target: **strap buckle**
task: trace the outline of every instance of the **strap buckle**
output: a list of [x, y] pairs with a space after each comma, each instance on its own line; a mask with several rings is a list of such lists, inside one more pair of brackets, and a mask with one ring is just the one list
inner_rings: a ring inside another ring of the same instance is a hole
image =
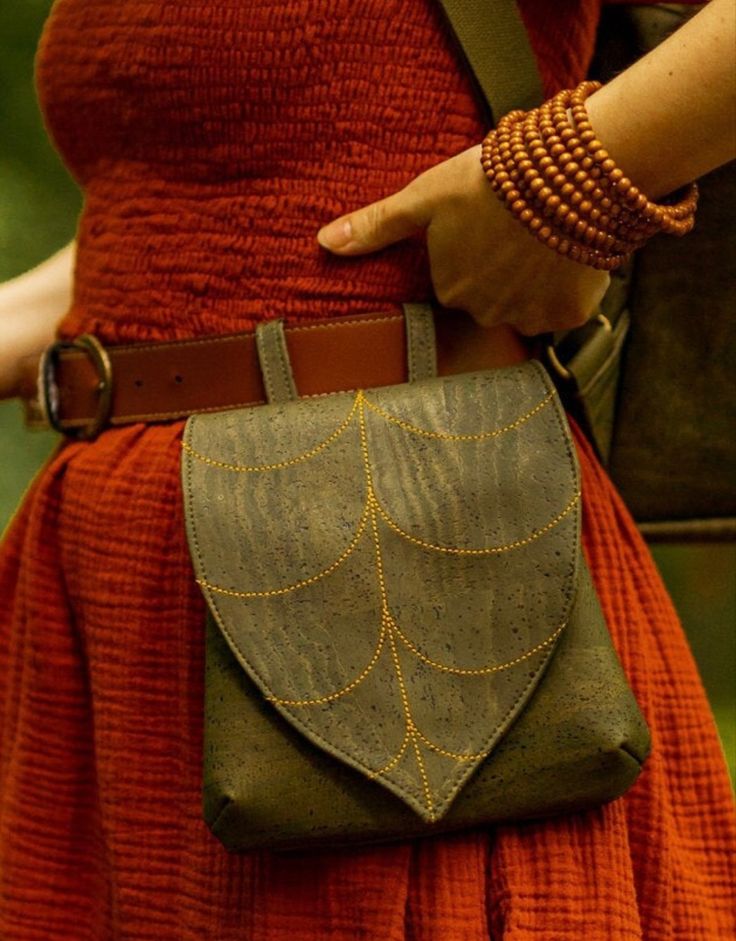
[[[561, 361], [553, 343], [547, 343], [545, 351], [547, 360], [560, 378], [567, 381], [573, 378], [572, 374]], [[613, 327], [609, 318], [604, 314], [600, 312], [587, 323], [592, 324], [603, 329], [604, 333], [611, 335], [613, 334]]]
[[[108, 353], [97, 338], [90, 334], [83, 334], [71, 341], [57, 341], [49, 346], [44, 352], [39, 363], [38, 384], [38, 405], [45, 420], [53, 429], [76, 440], [90, 440], [96, 437], [108, 421], [112, 406], [112, 367]], [[56, 370], [62, 353], [69, 350], [79, 350], [86, 354], [97, 372], [98, 382], [95, 390], [98, 396], [97, 411], [92, 420], [79, 427], [63, 426], [59, 414], [61, 395], [56, 379]]]

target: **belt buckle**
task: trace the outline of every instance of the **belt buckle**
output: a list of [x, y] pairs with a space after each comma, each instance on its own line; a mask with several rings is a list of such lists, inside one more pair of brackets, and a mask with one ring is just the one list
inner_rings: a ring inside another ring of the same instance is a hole
[[[112, 366], [108, 353], [97, 338], [90, 334], [83, 334], [70, 341], [57, 341], [46, 348], [39, 363], [38, 384], [38, 405], [45, 420], [53, 429], [76, 440], [90, 440], [96, 437], [108, 421], [112, 406]], [[98, 374], [97, 392], [98, 396], [97, 411], [94, 417], [84, 426], [77, 428], [63, 427], [59, 415], [60, 395], [55, 373], [61, 353], [68, 350], [80, 350], [88, 356]]]

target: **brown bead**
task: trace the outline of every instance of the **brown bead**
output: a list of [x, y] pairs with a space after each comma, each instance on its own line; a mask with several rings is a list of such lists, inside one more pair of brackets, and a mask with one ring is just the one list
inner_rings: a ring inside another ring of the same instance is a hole
[[590, 245], [594, 240], [598, 234], [594, 228], [589, 226], [586, 230], [582, 237], [582, 241], [587, 245]]

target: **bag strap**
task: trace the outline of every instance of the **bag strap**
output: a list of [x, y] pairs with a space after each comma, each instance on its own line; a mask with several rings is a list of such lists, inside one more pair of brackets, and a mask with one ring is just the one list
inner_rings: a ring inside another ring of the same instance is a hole
[[490, 125], [494, 125], [501, 116], [516, 108], [530, 109], [543, 102], [543, 88], [535, 57], [516, 2], [512, 0], [440, 0], [443, 10], [489, 112]]

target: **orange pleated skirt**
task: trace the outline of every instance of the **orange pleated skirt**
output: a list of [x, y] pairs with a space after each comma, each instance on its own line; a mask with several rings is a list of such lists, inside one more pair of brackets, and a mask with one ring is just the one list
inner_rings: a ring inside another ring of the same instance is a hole
[[735, 819], [731, 791], [713, 721], [688, 645], [647, 549], [607, 477], [577, 434], [582, 471], [585, 551], [615, 643], [653, 734], [653, 752], [637, 784], [622, 798], [591, 812], [379, 847], [281, 856], [265, 852], [231, 855], [209, 834], [200, 813], [204, 607], [190, 567], [185, 541], [178, 470], [181, 423], [107, 431], [94, 444], [68, 443], [53, 457], [30, 491], [4, 543], [0, 566], [0, 675], [2, 679], [0, 777], [0, 937], [9, 941], [237, 941], [581, 941], [725, 941], [736, 936], [734, 877]]

